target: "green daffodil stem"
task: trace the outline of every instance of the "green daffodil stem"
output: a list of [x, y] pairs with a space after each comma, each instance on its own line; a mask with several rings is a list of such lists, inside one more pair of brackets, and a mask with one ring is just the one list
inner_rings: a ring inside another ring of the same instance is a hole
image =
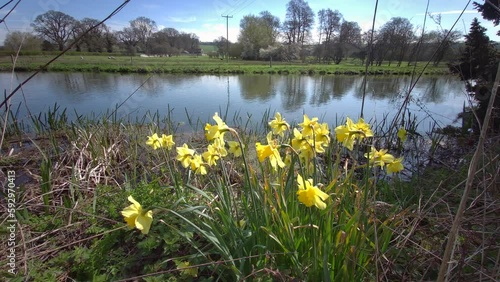
[[166, 161], [170, 176], [174, 183], [174, 187], [176, 194], [178, 200], [180, 196], [179, 186], [180, 187], [176, 176], [173, 173], [169, 158], [170, 154], [170, 151], [167, 147], [166, 150], [162, 152], [164, 152], [165, 161]]

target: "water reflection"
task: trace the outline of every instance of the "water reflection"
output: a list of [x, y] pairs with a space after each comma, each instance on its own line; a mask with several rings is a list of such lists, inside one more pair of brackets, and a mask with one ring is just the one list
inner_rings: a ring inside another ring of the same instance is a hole
[[322, 76], [313, 80], [314, 87], [310, 101], [311, 104], [316, 105], [320, 105], [328, 103], [334, 99], [340, 100], [346, 95], [350, 93], [354, 92], [360, 82], [359, 77], [349, 76]]
[[[147, 111], [167, 113], [167, 109], [174, 109], [172, 114], [180, 122], [185, 122], [187, 112], [193, 120], [210, 118], [215, 111], [223, 111], [230, 115], [238, 111], [242, 115], [261, 116], [266, 109], [285, 112], [288, 120], [300, 120], [303, 112], [311, 115], [324, 116], [333, 120], [338, 116], [348, 116], [355, 117], [359, 116], [363, 87], [363, 76], [336, 76], [252, 75], [219, 76], [211, 75], [127, 75], [104, 73], [41, 73], [23, 88], [27, 103], [32, 113], [45, 112], [56, 102], [71, 113], [75, 110], [82, 115], [92, 113], [103, 113], [121, 104], [119, 111], [121, 116], [131, 116], [140, 115]], [[423, 77], [416, 86], [412, 94], [413, 101], [418, 101], [417, 112], [423, 103], [427, 110], [423, 115], [434, 112], [447, 117], [451, 120], [460, 112], [464, 100], [463, 85], [459, 80], [453, 77]], [[411, 76], [372, 76], [367, 79], [365, 110], [365, 114], [383, 114], [395, 109], [409, 87]], [[10, 85], [10, 73], [0, 73], [0, 85]], [[14, 105], [25, 102], [21, 95], [15, 95], [12, 101]], [[18, 81], [21, 81], [30, 74], [18, 74]], [[449, 123], [448, 119], [442, 122]]]
[[263, 102], [265, 102], [276, 95], [276, 88], [274, 87], [279, 79], [278, 76], [265, 75], [267, 76], [259, 75], [241, 75], [237, 77], [240, 89], [241, 97], [245, 99], [250, 101], [257, 100]]
[[282, 106], [287, 112], [299, 110], [304, 104], [306, 100], [307, 95], [306, 94], [306, 90], [307, 82], [309, 81], [308, 77], [302, 76], [285, 76], [283, 82], [281, 94]]

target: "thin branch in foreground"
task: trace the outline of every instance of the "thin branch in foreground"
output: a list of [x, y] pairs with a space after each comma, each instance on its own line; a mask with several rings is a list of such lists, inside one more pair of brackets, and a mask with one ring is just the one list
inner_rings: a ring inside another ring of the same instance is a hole
[[82, 34], [59, 54], [52, 59], [44, 65], [42, 66], [30, 76], [17, 86], [0, 104], [0, 108], [5, 105], [10, 98], [23, 86], [35, 76], [40, 72], [48, 67], [52, 63], [67, 52], [74, 46], [85, 36], [91, 31], [104, 23], [109, 19], [115, 15], [128, 4], [131, 0], [126, 0], [109, 15], [99, 23], [93, 26], [87, 30]]

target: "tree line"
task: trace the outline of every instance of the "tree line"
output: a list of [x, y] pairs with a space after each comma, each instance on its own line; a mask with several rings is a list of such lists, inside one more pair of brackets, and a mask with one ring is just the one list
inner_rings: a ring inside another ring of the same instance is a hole
[[31, 24], [34, 32], [9, 32], [4, 42], [4, 48], [8, 50], [18, 50], [22, 44], [24, 50], [46, 51], [61, 50], [82, 36], [81, 40], [77, 41], [75, 45], [76, 51], [99, 52], [124, 52], [132, 55], [138, 53], [161, 55], [177, 55], [183, 53], [199, 53], [199, 39], [195, 34], [181, 32], [173, 28], [166, 28], [159, 30], [155, 21], [149, 18], [142, 16], [130, 21], [129, 25], [118, 31], [112, 31], [106, 24], [102, 24], [89, 31], [93, 27], [97, 25], [100, 21], [96, 19], [86, 18], [78, 20], [62, 12], [52, 10], [36, 17]]
[[[432, 59], [433, 63], [437, 64], [451, 55], [452, 48], [461, 36], [459, 32], [451, 32], [441, 27], [439, 15], [431, 18], [438, 24], [439, 29], [422, 33], [408, 19], [400, 17], [392, 18], [378, 29], [373, 31], [362, 32], [357, 22], [346, 20], [339, 10], [321, 9], [315, 14], [305, 0], [290, 0], [286, 6], [286, 18], [282, 21], [268, 11], [263, 11], [257, 15], [245, 15], [240, 22], [240, 31], [237, 42], [232, 43], [222, 36], [213, 41], [218, 50], [208, 55], [215, 56], [227, 56], [249, 60], [277, 60], [284, 61], [313, 59], [318, 62], [333, 63], [337, 64], [348, 57], [359, 58], [364, 63], [381, 66], [382, 62], [400, 64], [404, 61], [419, 61]], [[76, 44], [76, 51], [99, 52], [113, 52], [120, 51], [130, 54], [141, 53], [159, 55], [178, 55], [184, 53], [200, 53], [199, 40], [197, 34], [180, 32], [174, 28], [165, 28], [159, 31], [155, 21], [146, 17], [139, 17], [130, 21], [129, 25], [118, 31], [112, 31], [107, 25], [103, 24], [87, 33], [90, 28], [98, 23], [96, 19], [86, 18], [79, 20], [59, 11], [49, 11], [37, 17], [31, 25], [35, 33], [12, 32], [7, 35], [4, 45], [6, 49], [17, 50], [21, 43], [26, 47], [37, 50], [62, 50], [83, 34], [83, 39]], [[315, 21], [317, 21], [317, 39], [312, 37]]]
[[[230, 43], [229, 50], [225, 50], [227, 39], [221, 36], [213, 42], [218, 48], [217, 55], [234, 57], [251, 60], [299, 60], [313, 57], [317, 62], [338, 63], [348, 57], [358, 58], [367, 63], [374, 65], [380, 65], [384, 62], [400, 65], [403, 61], [430, 60], [436, 65], [447, 57], [452, 58], [452, 48], [462, 35], [456, 31], [451, 32], [442, 28], [439, 16], [431, 17], [440, 28], [423, 33], [407, 19], [400, 17], [392, 18], [377, 30], [371, 31], [362, 32], [357, 22], [346, 20], [340, 11], [328, 8], [320, 10], [315, 14], [305, 0], [292, 0], [287, 3], [285, 20], [281, 22], [279, 18], [264, 10], [258, 15], [245, 15], [240, 23], [240, 32], [237, 42]], [[314, 24], [317, 19], [317, 28], [318, 40], [313, 39]]]

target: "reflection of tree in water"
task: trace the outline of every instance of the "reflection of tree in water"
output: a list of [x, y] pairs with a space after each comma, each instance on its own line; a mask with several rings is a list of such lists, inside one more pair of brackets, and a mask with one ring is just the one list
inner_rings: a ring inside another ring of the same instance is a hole
[[88, 95], [92, 95], [94, 93], [100, 94], [105, 93], [109, 93], [111, 89], [116, 89], [119, 84], [123, 79], [120, 75], [103, 73], [56, 73], [48, 75], [51, 80], [51, 85], [57, 85], [61, 86], [53, 89], [58, 89], [63, 91], [54, 91], [55, 96], [62, 96], [69, 97], [74, 102], [88, 100]]
[[310, 104], [314, 105], [318, 105], [327, 104], [331, 99], [335, 99], [339, 100], [347, 94], [351, 93], [355, 82], [359, 82], [359, 77], [347, 76], [322, 76], [318, 78], [314, 78], [314, 86]]
[[455, 93], [461, 93], [455, 89], [452, 90], [453, 83], [448, 82], [446, 78], [440, 77], [426, 77], [421, 80], [422, 85], [427, 86], [423, 89], [420, 99], [421, 101], [427, 103], [442, 103], [444, 100], [444, 94], [453, 91]]
[[152, 76], [148, 75], [135, 75], [131, 76], [131, 81], [134, 86], [134, 90], [135, 88], [140, 86], [140, 88], [139, 92], [141, 92], [145, 94], [150, 97], [156, 97], [160, 95], [163, 91], [162, 91], [165, 84], [163, 79], [162, 79], [155, 75]]
[[284, 91], [282, 94], [283, 108], [288, 111], [294, 111], [300, 109], [304, 105], [307, 95], [306, 96], [305, 86], [307, 77], [301, 76], [287, 76], [285, 80]]
[[[378, 99], [395, 98], [400, 94], [408, 87], [409, 81], [408, 77], [398, 76], [384, 77], [372, 76], [367, 78], [366, 93], [366, 97]], [[363, 94], [363, 83], [360, 83], [358, 89], [355, 93], [355, 97], [362, 99]]]
[[239, 75], [238, 78], [240, 89], [241, 96], [243, 99], [252, 101], [255, 100], [263, 101], [267, 101], [271, 98], [276, 95], [276, 91], [274, 85], [276, 84], [279, 77], [271, 75]]

